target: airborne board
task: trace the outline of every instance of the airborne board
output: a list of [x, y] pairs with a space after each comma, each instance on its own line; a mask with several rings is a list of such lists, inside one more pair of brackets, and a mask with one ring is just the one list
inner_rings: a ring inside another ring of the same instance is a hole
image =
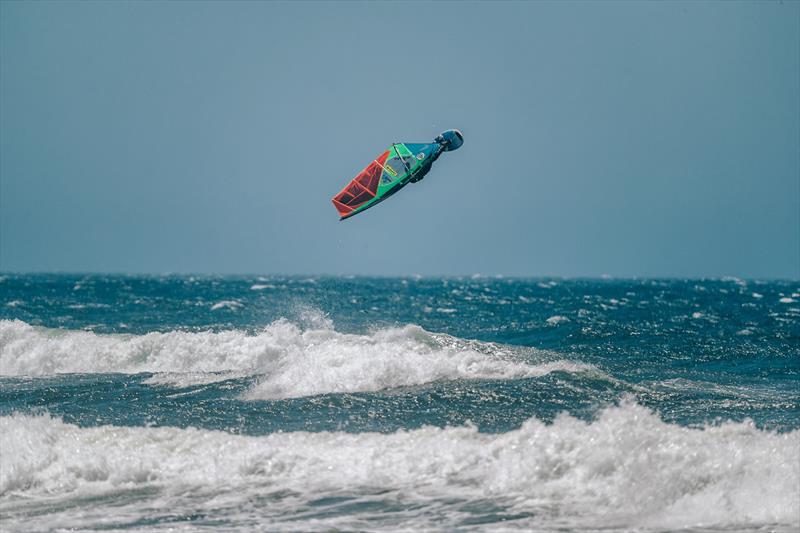
[[410, 144], [396, 143], [391, 145], [345, 186], [332, 200], [340, 216], [340, 220], [346, 219], [375, 205], [398, 191], [418, 175], [424, 175], [423, 170], [429, 167], [443, 149], [441, 143]]

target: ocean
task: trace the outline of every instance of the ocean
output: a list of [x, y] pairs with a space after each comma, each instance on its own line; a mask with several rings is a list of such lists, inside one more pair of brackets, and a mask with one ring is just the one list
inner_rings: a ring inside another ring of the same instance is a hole
[[0, 276], [0, 529], [4, 531], [240, 531], [427, 531], [797, 531], [800, 526], [800, 282], [734, 279], [528, 279], [493, 277], [162, 276], [7, 274]]

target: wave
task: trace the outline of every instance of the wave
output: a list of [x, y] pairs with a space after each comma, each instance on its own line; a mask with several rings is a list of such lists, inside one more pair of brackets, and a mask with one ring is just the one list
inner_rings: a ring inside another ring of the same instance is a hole
[[[520, 429], [500, 434], [481, 434], [475, 427], [425, 428], [391, 433], [295, 432], [253, 437], [208, 430], [103, 426], [83, 429], [47, 415], [13, 415], [0, 417], [0, 515], [9, 529], [34, 527], [36, 519], [51, 527], [86, 527], [113, 509], [114, 515], [156, 521], [160, 515], [219, 511], [229, 529], [245, 524], [272, 522], [271, 530], [283, 519], [289, 529], [345, 527], [369, 528], [370, 517], [389, 518], [402, 507], [403, 528], [453, 528], [490, 513], [517, 517], [503, 527], [550, 529], [598, 528], [747, 528], [768, 525], [773, 529], [800, 525], [800, 464], [797, 460], [800, 430], [782, 434], [759, 430], [750, 423], [729, 423], [701, 428], [687, 428], [664, 423], [656, 414], [634, 403], [625, 403], [602, 410], [594, 421], [586, 422], [564, 414], [548, 425], [531, 418]], [[304, 524], [303, 515], [324, 500], [325, 511]], [[89, 499], [95, 504], [70, 515], [70, 503]], [[252, 503], [275, 497], [263, 506]]]
[[141, 335], [105, 334], [34, 327], [22, 321], [0, 321], [0, 374], [8, 376], [44, 376], [59, 373], [157, 373], [146, 382], [151, 385], [184, 386], [194, 383], [206, 383], [245, 375], [258, 376], [255, 384], [245, 396], [249, 399], [277, 399], [329, 393], [364, 392], [422, 384], [440, 380], [471, 379], [517, 379], [541, 376], [554, 371], [601, 373], [590, 365], [555, 359], [553, 354], [430, 333], [415, 325], [383, 329], [365, 335], [337, 333], [328, 322], [318, 321], [306, 330], [282, 318], [254, 334], [238, 330], [215, 332], [192, 332], [174, 331]]

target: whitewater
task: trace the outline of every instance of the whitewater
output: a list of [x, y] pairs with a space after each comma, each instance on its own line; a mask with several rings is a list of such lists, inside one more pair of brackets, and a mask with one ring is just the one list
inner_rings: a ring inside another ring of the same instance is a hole
[[4, 531], [113, 530], [423, 530], [796, 531], [800, 526], [800, 287], [794, 281], [725, 280], [565, 280], [559, 279], [116, 276], [22, 275], [0, 276], [0, 526]]

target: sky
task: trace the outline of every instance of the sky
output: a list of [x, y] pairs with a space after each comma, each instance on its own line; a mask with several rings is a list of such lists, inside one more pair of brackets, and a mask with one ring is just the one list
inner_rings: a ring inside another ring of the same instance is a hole
[[[468, 2], [464, 3], [260, 2], [4, 2], [0, 2], [0, 271], [263, 274], [447, 275], [800, 278], [800, 2]], [[464, 147], [442, 156], [427, 177], [378, 206], [341, 223], [329, 199], [392, 142], [428, 142], [449, 127], [463, 131]]]

